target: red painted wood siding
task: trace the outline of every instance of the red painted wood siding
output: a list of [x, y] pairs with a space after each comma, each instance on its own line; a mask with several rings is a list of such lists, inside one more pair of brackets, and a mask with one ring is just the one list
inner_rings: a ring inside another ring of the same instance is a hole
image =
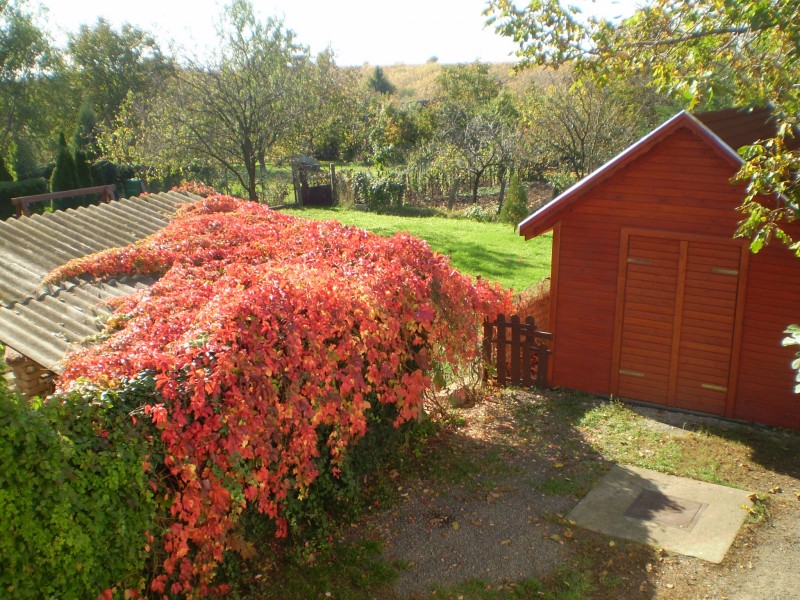
[[742, 419], [777, 425], [800, 428], [800, 395], [793, 393], [794, 377], [788, 366], [798, 348], [780, 346], [787, 323], [800, 323], [800, 259], [794, 257], [788, 252], [778, 248], [768, 248], [750, 258], [742, 342], [742, 357], [739, 363], [738, 389], [735, 416]]
[[[625, 227], [716, 237], [714, 243], [738, 248], [742, 243], [731, 238], [742, 215], [736, 209], [743, 197], [742, 189], [729, 183], [735, 171], [700, 138], [682, 128], [583, 197], [562, 217], [558, 253], [558, 273], [554, 275], [558, 302], [552, 321], [557, 340], [552, 364], [554, 385], [604, 394], [610, 393], [621, 230]], [[792, 393], [794, 375], [790, 368], [792, 350], [779, 346], [787, 323], [800, 322], [800, 261], [784, 249], [770, 248], [750, 258], [740, 355], [733, 417], [800, 428], [800, 396]], [[713, 335], [702, 319], [692, 324]]]

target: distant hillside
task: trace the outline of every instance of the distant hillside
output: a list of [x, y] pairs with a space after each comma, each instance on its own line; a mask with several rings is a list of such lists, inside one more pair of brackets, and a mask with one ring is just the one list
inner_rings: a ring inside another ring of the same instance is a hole
[[[397, 88], [397, 97], [401, 100], [409, 102], [413, 101], [431, 99], [434, 95], [436, 78], [444, 65], [433, 61], [418, 65], [401, 65], [381, 66], [388, 79]], [[512, 92], [522, 95], [533, 84], [544, 84], [564, 77], [565, 70], [555, 71], [542, 68], [531, 68], [518, 73], [513, 73], [513, 63], [494, 63], [489, 65], [490, 73], [509, 88]], [[372, 74], [375, 65], [364, 64], [361, 68], [365, 78]]]

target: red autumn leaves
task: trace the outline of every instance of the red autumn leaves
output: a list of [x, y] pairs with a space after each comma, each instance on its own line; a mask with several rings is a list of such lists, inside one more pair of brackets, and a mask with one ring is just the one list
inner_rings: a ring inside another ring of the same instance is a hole
[[289, 490], [304, 490], [317, 476], [319, 426], [329, 433], [323, 441], [336, 466], [350, 445], [364, 434], [371, 402], [391, 403], [397, 407], [397, 425], [418, 416], [424, 391], [432, 385], [427, 374], [433, 360], [456, 363], [476, 355], [479, 322], [509, 309], [509, 295], [483, 282], [476, 282], [452, 269], [446, 257], [432, 253], [425, 242], [404, 234], [385, 238], [333, 222], [307, 221], [278, 213], [258, 204], [215, 195], [186, 208], [169, 226], [139, 244], [75, 260], [49, 275], [50, 281], [86, 274], [102, 278], [131, 274], [162, 275], [154, 285], [120, 302], [110, 323], [114, 329], [108, 340], [71, 356], [60, 385], [67, 389], [80, 379], [111, 387], [146, 370], [155, 375], [160, 396], [145, 408], [160, 431], [171, 483], [156, 481], [157, 494], [169, 502], [172, 521], [164, 534], [166, 556], [152, 590], [183, 593], [197, 586], [202, 593], [213, 582], [214, 568], [233, 541], [230, 533], [247, 502], [275, 519], [279, 534], [286, 532], [281, 506]]

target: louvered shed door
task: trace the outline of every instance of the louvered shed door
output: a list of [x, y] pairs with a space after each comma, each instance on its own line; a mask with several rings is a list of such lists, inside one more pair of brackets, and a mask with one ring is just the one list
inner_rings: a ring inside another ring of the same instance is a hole
[[729, 384], [736, 327], [736, 315], [742, 248], [734, 245], [623, 234], [625, 246], [622, 306], [618, 315], [616, 349], [612, 377], [613, 387], [620, 396], [716, 414], [725, 414], [729, 392]]
[[681, 318], [674, 404], [679, 407], [717, 414], [725, 414], [734, 334], [740, 263], [741, 248], [698, 242], [689, 242], [686, 263], [684, 293]]
[[618, 374], [618, 394], [624, 397], [662, 404], [668, 404], [670, 374], [677, 287], [681, 245], [678, 240], [630, 236], [625, 266], [626, 270], [623, 321], [622, 325]]

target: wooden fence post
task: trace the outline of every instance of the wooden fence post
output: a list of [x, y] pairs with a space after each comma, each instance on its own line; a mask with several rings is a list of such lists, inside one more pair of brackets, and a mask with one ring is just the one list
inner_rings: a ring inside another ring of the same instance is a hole
[[520, 385], [521, 381], [520, 364], [520, 319], [519, 315], [513, 315], [511, 318], [511, 366], [510, 381], [512, 385]]
[[489, 371], [488, 367], [492, 362], [492, 339], [494, 327], [493, 323], [486, 319], [483, 325], [483, 357], [484, 361], [483, 378], [484, 382], [488, 381], [489, 375]]
[[499, 314], [496, 322], [497, 332], [497, 374], [498, 384], [501, 386], [506, 386], [506, 374], [506, 323], [504, 314]]
[[531, 363], [532, 351], [535, 341], [535, 335], [536, 326], [533, 317], [527, 316], [525, 320], [524, 337], [522, 349], [523, 377], [522, 384], [528, 388], [533, 385], [532, 374], [532, 365]]

